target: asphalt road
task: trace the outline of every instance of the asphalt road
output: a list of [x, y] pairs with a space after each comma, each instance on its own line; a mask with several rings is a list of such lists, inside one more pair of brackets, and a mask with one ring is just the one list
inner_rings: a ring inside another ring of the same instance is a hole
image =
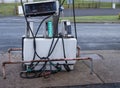
[[[82, 50], [119, 50], [120, 48], [120, 24], [110, 24], [106, 23], [102, 24], [104, 23], [99, 24], [95, 23], [91, 24], [91, 23], [86, 24], [84, 23], [79, 23], [81, 24], [77, 24], [78, 43], [80, 46]], [[21, 39], [22, 37], [25, 33], [25, 23], [24, 18], [20, 17], [10, 17], [6, 18], [1, 18], [0, 21], [0, 51], [7, 51], [8, 47], [9, 48], [21, 47]], [[42, 29], [40, 32], [41, 33], [43, 33]], [[74, 35], [74, 30], [72, 30], [72, 31]], [[34, 24], [37, 25], [37, 24], [38, 23]]]
[[[94, 9], [92, 8], [90, 9], [77, 9], [75, 10], [76, 14], [76, 16], [94, 16], [98, 15], [96, 16], [107, 15], [118, 15], [120, 13], [120, 9], [114, 9], [108, 8], [104, 9], [106, 8], [96, 9], [98, 8]], [[65, 9], [64, 12], [64, 16], [73, 16], [71, 9]]]
[[78, 40], [79, 43], [81, 47], [81, 49], [86, 50], [119, 50], [120, 48], [119, 43], [120, 45], [120, 33], [119, 28], [120, 30], [120, 25], [118, 24], [77, 24]]

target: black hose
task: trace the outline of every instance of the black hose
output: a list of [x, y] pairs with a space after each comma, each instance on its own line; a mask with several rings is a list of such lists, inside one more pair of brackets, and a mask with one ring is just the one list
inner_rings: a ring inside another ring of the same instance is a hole
[[75, 1], [73, 0], [73, 13], [74, 23], [75, 35], [76, 40], [77, 38], [77, 33], [76, 24], [76, 20], [75, 7]]
[[[72, 70], [70, 68], [67, 61], [65, 59], [65, 64], [63, 64], [63, 65], [67, 72], [68, 70], [68, 72]], [[64, 58], [66, 58], [66, 55], [64, 42], [63, 35], [61, 35], [62, 41], [63, 50]]]
[[[24, 6], [23, 5], [23, 1], [21, 0], [21, 2], [23, 13], [27, 26], [27, 31], [31, 30], [30, 31], [31, 33], [33, 38], [33, 42], [34, 44], [32, 45], [36, 45], [35, 44], [35, 39], [34, 34], [30, 26], [26, 16], [25, 13]], [[35, 52], [34, 52], [33, 59], [34, 61], [36, 54], [35, 56]], [[34, 46], [34, 50], [37, 48]], [[33, 64], [32, 62], [31, 65]]]
[[58, 37], [53, 47], [49, 53], [47, 57], [51, 57], [50, 56], [53, 52], [58, 42], [59, 38], [60, 37]]
[[[42, 59], [41, 58], [43, 57], [40, 57], [36, 51], [36, 40], [35, 39], [41, 26], [44, 21], [50, 17], [52, 16], [48, 16], [42, 20], [42, 21], [39, 25], [35, 34], [35, 36], [30, 26], [26, 16], [25, 13], [25, 12], [22, 0], [21, 0], [21, 4], [22, 6], [23, 12], [27, 25], [27, 31], [29, 31], [29, 29], [32, 34], [33, 39], [33, 43], [34, 51], [33, 60], [35, 60], [35, 57], [38, 56], [38, 58]], [[32, 68], [33, 69], [36, 67], [33, 67], [33, 61], [30, 65]], [[35, 66], [36, 66], [40, 63], [38, 61], [38, 64], [37, 62]]]
[[[60, 3], [59, 8], [57, 20], [57, 26], [56, 24], [57, 28], [54, 33], [56, 33], [56, 30], [58, 30], [58, 26], [60, 17], [60, 9], [63, 4], [64, 4], [65, 0], [63, 0], [61, 4]], [[61, 2], [61, 1], [62, 0], [58, 1]]]
[[[48, 61], [50, 64], [50, 66], [52, 62], [51, 62], [49, 57], [50, 57], [54, 50], [58, 42], [59, 38], [59, 36], [57, 39], [54, 45], [54, 35], [53, 37], [53, 41], [52, 39], [51, 45], [49, 50], [48, 55], [47, 57], [40, 57], [37, 52], [36, 49], [36, 37], [38, 33], [43, 22], [50, 17], [52, 16], [48, 16], [42, 20], [38, 27], [36, 32], [34, 36], [34, 34], [30, 26], [26, 16], [25, 13], [25, 12], [22, 0], [21, 0], [22, 8], [23, 8], [23, 12], [25, 19], [25, 20], [27, 24], [27, 31], [31, 30], [29, 31], [31, 32], [33, 39], [33, 44], [34, 52], [33, 59], [34, 61], [36, 56], [40, 59], [46, 59], [50, 60]], [[32, 76], [28, 74], [31, 72], [28, 71], [25, 73], [26, 78], [30, 78], [34, 78], [41, 77], [43, 72], [45, 72], [46, 67], [47, 63], [48, 62], [44, 62], [43, 66], [37, 71], [41, 73], [37, 74], [34, 70], [35, 68], [39, 63], [38, 61], [36, 64], [31, 63], [30, 65], [30, 69], [33, 70], [31, 71], [36, 73], [32, 73], [34, 74]], [[60, 14], [60, 9], [63, 4], [64, 4], [65, 0], [62, 0], [64, 1], [60, 4], [59, 9], [58, 17], [57, 22], [57, 27], [58, 29], [58, 25]], [[65, 49], [63, 37], [62, 38], [63, 48], [64, 58], [66, 58]], [[60, 68], [56, 65], [57, 66], [53, 65], [51, 66], [53, 66], [57, 69], [58, 69], [59, 72], [60, 70]], [[67, 60], [66, 62], [65, 60], [66, 64], [65, 66], [68, 71], [69, 69], [69, 68], [67, 64]], [[20, 75], [22, 78], [25, 78], [25, 77], [23, 77], [24, 72], [21, 72]], [[74, 14], [74, 23], [75, 21], [75, 13]], [[74, 12], [76, 11], [72, 11]], [[76, 24], [75, 25], [76, 27]]]
[[[25, 20], [27, 24], [27, 31], [31, 30], [29, 31], [31, 32], [33, 39], [33, 45], [34, 51], [33, 60], [35, 60], [36, 54], [41, 60], [41, 57], [37, 54], [36, 49], [36, 40], [35, 39], [40, 27], [45, 20], [50, 17], [51, 16], [49, 16], [44, 19], [43, 20], [38, 27], [37, 31], [34, 37], [34, 34], [30, 26], [26, 16], [25, 13], [25, 12], [22, 0], [21, 0], [21, 4], [22, 6], [23, 12], [25, 19]], [[31, 68], [32, 66], [31, 70], [33, 70], [35, 67], [36, 66], [40, 63], [38, 61], [33, 67], [33, 61], [30, 65]], [[46, 63], [46, 61], [43, 66], [40, 70], [41, 70], [45, 67]], [[22, 74], [23, 73], [19, 74], [22, 75]], [[26, 76], [27, 76], [27, 75], [26, 74]]]
[[47, 19], [51, 17], [51, 16], [52, 15], [48, 16], [41, 21], [40, 25], [39, 25], [35, 34], [35, 38], [36, 37], [41, 26], [43, 22]]

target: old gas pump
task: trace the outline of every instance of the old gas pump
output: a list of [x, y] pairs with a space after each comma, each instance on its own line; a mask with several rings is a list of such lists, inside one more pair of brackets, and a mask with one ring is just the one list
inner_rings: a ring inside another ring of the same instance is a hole
[[[73, 23], [74, 27], [72, 27], [71, 22], [68, 20], [63, 20], [65, 19], [60, 20], [61, 12], [63, 13], [63, 8], [62, 6], [65, 1], [66, 0], [41, 0], [37, 2], [31, 2], [23, 3], [22, 0], [21, 1], [21, 2], [25, 19], [26, 23], [25, 35], [23, 35], [22, 40], [22, 48], [12, 48], [8, 50], [9, 59], [10, 60], [2, 63], [3, 71], [3, 78], [6, 78], [5, 67], [6, 64], [22, 64], [23, 71], [20, 72], [20, 77], [25, 78], [32, 78], [43, 77], [47, 77], [51, 74], [54, 74], [61, 71], [68, 71], [68, 72], [74, 69], [74, 66], [77, 60], [90, 60], [91, 62], [91, 73], [93, 69], [92, 70], [93, 65], [92, 62], [92, 58], [87, 57], [81, 58], [80, 57], [80, 47], [77, 46], [77, 37], [76, 26], [75, 17], [74, 0], [73, 1], [73, 19], [74, 19]], [[11, 51], [22, 51], [22, 61], [12, 61], [11, 58]], [[35, 24], [34, 26], [35, 21], [39, 22], [39, 24], [37, 28]], [[39, 34], [40, 31], [42, 26], [44, 32], [41, 33], [43, 34]], [[75, 34], [72, 33], [73, 29]]]
[[[63, 70], [67, 70], [68, 71], [73, 70], [75, 62], [76, 62], [75, 60], [67, 61], [58, 61], [63, 58], [65, 58], [63, 59], [70, 58], [68, 59], [76, 58], [76, 53], [77, 41], [74, 37], [71, 32], [71, 25], [70, 21], [66, 20], [61, 20], [63, 21], [59, 22], [60, 14], [61, 14], [60, 11], [62, 4], [60, 4], [58, 0], [46, 0], [48, 1], [43, 1], [26, 3], [23, 5], [24, 13], [26, 21], [27, 26], [26, 33], [25, 37], [23, 37], [23, 57], [23, 61], [40, 60], [49, 60], [45, 62], [38, 62], [24, 63], [25, 69], [26, 70], [21, 72], [21, 77], [24, 77], [24, 73], [32, 73], [37, 72], [41, 73], [41, 74], [32, 76], [31, 75], [29, 76], [27, 74], [27, 77], [35, 77], [42, 76], [42, 74], [42, 72], [47, 71], [51, 72], [52, 73]], [[33, 33], [34, 29], [33, 26], [34, 22], [27, 19], [31, 19], [34, 20], [34, 18], [38, 17], [42, 17], [40, 16], [45, 17], [41, 22], [38, 29], [37, 29], [36, 33]], [[42, 24], [45, 24], [44, 33], [44, 34], [40, 36], [36, 34], [40, 31], [39, 29]], [[56, 61], [49, 61], [52, 59], [56, 59]], [[61, 26], [63, 27], [59, 27], [59, 24], [63, 25]]]

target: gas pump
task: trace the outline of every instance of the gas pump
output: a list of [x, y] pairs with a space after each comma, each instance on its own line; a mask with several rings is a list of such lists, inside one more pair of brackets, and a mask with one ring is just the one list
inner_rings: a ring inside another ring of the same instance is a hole
[[[46, 59], [48, 60], [52, 59], [71, 58], [76, 58], [76, 52], [77, 42], [76, 38], [73, 37], [71, 31], [71, 25], [70, 21], [66, 20], [62, 20], [61, 23], [63, 27], [59, 28], [59, 24], [60, 9], [62, 5], [61, 4], [60, 5], [58, 0], [51, 0], [47, 1], [42, 1], [30, 3], [26, 3], [23, 5], [24, 13], [26, 19], [27, 27], [27, 31], [25, 37], [23, 37], [23, 58], [24, 61], [35, 60]], [[35, 71], [39, 72], [46, 71], [67, 70], [68, 71], [73, 70], [74, 66], [74, 65], [76, 61], [49, 61], [45, 62], [41, 62], [29, 63], [24, 63], [25, 67], [26, 67], [25, 70], [28, 71], [35, 72]], [[37, 36], [37, 34], [39, 30], [39, 27], [37, 30], [35, 34], [33, 32], [34, 28], [32, 28], [32, 26], [34, 22], [27, 20], [33, 18], [40, 16], [45, 17], [42, 21], [39, 26], [40, 27], [43, 23], [45, 24], [45, 28], [44, 30], [45, 32], [46, 33], [41, 36]], [[23, 77], [23, 73], [25, 73], [23, 70], [21, 73], [21, 77]], [[44, 21], [46, 22], [43, 22]]]
[[[91, 60], [92, 63], [92, 60], [92, 59], [88, 57], [82, 58], [76, 58], [80, 56], [80, 49], [77, 45], [77, 37], [75, 17], [75, 11], [73, 7], [73, 11], [74, 25], [75, 32], [75, 36], [73, 36], [72, 31], [71, 22], [68, 20], [59, 20], [61, 12], [62, 11], [61, 8], [65, 1], [66, 0], [42, 0], [37, 2], [33, 2], [23, 3], [22, 0], [21, 1], [21, 2], [25, 19], [26, 23], [26, 30], [25, 34], [22, 38], [22, 48], [20, 49], [12, 49], [8, 50], [9, 56], [9, 61], [7, 62], [3, 62], [3, 77], [6, 78], [5, 73], [5, 64], [17, 64], [22, 63], [23, 71], [20, 72], [20, 77], [25, 78], [30, 78], [45, 77], [51, 74], [58, 73], [56, 72], [63, 71], [68, 71], [68, 72], [74, 69], [74, 65], [76, 62], [76, 60]], [[10, 52], [13, 51], [19, 51], [17, 50], [22, 50], [22, 61], [20, 61], [14, 62], [10, 60]], [[36, 31], [35, 32], [34, 26], [34, 22], [36, 18], [38, 21], [40, 16], [43, 19], [40, 19], [41, 21], [38, 26]], [[45, 25], [43, 34], [39, 36], [39, 32], [43, 24]], [[91, 72], [92, 70], [92, 64], [91, 65]], [[74, 4], [73, 2], [73, 6], [74, 8]], [[62, 1], [61, 3], [59, 2]]]

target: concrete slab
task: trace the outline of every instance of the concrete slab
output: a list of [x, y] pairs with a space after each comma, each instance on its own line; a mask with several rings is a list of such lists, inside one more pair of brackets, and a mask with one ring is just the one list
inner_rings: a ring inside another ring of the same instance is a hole
[[[7, 79], [2, 79], [2, 69], [0, 65], [0, 87], [3, 88], [33, 88], [48, 87], [61, 86], [65, 86], [82, 85], [91, 84], [108, 83], [113, 83], [120, 82], [120, 73], [119, 75], [120, 69], [120, 58], [119, 60], [120, 53], [119, 49], [118, 51], [114, 50], [94, 50], [92, 51], [81, 51], [81, 54], [84, 55], [92, 56], [94, 58], [99, 58], [99, 59], [98, 59], [93, 59], [94, 65], [94, 71], [93, 75], [90, 74], [89, 61], [78, 61], [75, 66], [75, 69], [73, 71], [69, 72], [60, 72], [56, 74], [52, 75], [48, 78], [47, 79], [43, 78], [28, 79], [24, 79], [19, 77], [19, 73], [21, 70], [21, 65], [7, 65], [6, 67]], [[0, 54], [0, 64], [4, 61], [6, 61], [8, 57], [7, 54], [3, 53], [4, 54]], [[13, 54], [13, 60], [17, 60], [16, 59], [20, 60], [20, 54]], [[99, 55], [101, 55], [103, 59], [101, 59], [100, 58]]]
[[[96, 53], [102, 55], [103, 59], [104, 60], [101, 60], [97, 61], [99, 60], [94, 60], [94, 69], [95, 75], [96, 73], [103, 82], [104, 83], [111, 83], [120, 82], [120, 77], [119, 79], [120, 75], [120, 72], [119, 74], [120, 70], [120, 57], [119, 59], [120, 55], [120, 51], [118, 50], [105, 50], [103, 51], [90, 51], [91, 54], [92, 53]], [[87, 51], [88, 52], [83, 52], [85, 53], [89, 52]]]

